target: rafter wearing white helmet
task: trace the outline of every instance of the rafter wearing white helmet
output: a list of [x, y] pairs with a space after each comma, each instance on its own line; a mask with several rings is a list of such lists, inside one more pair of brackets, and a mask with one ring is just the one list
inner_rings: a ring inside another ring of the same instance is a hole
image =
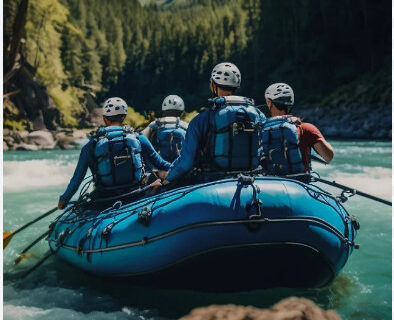
[[162, 107], [162, 111], [176, 110], [181, 112], [185, 110], [185, 107], [183, 99], [177, 95], [169, 95], [163, 100]]
[[284, 106], [293, 106], [294, 104], [294, 93], [292, 89], [288, 84], [284, 83], [274, 83], [267, 88], [265, 92], [265, 96], [266, 100], [267, 98], [271, 100], [275, 105]]
[[227, 88], [239, 88], [241, 84], [241, 73], [237, 66], [232, 63], [228, 62], [218, 63], [213, 69], [210, 78], [216, 85]]
[[128, 107], [126, 102], [122, 99], [118, 97], [111, 97], [104, 102], [103, 109], [103, 116], [105, 117], [109, 117], [122, 115], [126, 116], [127, 114]]

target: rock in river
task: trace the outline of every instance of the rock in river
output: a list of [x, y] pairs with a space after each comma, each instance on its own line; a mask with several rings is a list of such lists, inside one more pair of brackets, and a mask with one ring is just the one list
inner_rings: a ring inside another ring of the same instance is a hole
[[279, 302], [270, 308], [268, 309], [261, 309], [250, 306], [222, 305], [223, 306], [215, 305], [194, 309], [187, 315], [181, 318], [180, 320], [254, 320], [341, 320], [341, 317], [333, 310], [323, 310], [310, 300], [304, 298], [290, 297]]

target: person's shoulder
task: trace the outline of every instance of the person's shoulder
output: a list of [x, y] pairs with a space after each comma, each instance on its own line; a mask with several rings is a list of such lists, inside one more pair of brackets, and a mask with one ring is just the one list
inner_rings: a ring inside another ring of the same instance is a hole
[[319, 131], [319, 129], [314, 125], [310, 123], [306, 122], [301, 122], [300, 126], [301, 126], [302, 129], [307, 131], [311, 131], [316, 132], [314, 131]]
[[208, 117], [210, 110], [210, 108], [208, 108], [204, 110], [198, 114], [194, 117], [193, 118], [190, 122], [189, 125], [191, 125], [193, 123], [200, 122], [204, 120], [204, 119]]

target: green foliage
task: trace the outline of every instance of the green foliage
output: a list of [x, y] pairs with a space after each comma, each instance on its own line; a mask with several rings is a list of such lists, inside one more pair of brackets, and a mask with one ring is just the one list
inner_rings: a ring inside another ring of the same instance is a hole
[[64, 26], [67, 21], [68, 12], [67, 8], [60, 4], [59, 0], [30, 0], [29, 3], [26, 27], [27, 40], [26, 45], [26, 58], [30, 64], [37, 67], [37, 76], [40, 82], [49, 87], [55, 87], [65, 82], [67, 77], [64, 71], [60, 48], [62, 44], [61, 36], [64, 30]]
[[136, 129], [140, 128], [144, 128], [148, 123], [147, 119], [141, 114], [137, 112], [131, 107], [130, 108], [129, 106], [127, 115], [124, 121], [125, 124], [127, 124]]
[[[380, 2], [361, 0], [331, 0], [270, 1], [261, 0], [176, 0], [162, 6], [150, 5], [142, 6], [138, 0], [30, 0], [26, 28], [26, 58], [33, 66], [38, 65], [37, 79], [47, 86], [52, 97], [63, 115], [63, 123], [67, 126], [77, 126], [84, 109], [80, 104], [82, 91], [88, 84], [103, 88], [97, 97], [99, 102], [110, 96], [120, 96], [134, 107], [127, 118], [131, 125], [138, 127], [144, 123], [141, 115], [134, 112], [159, 111], [162, 99], [169, 94], [178, 94], [184, 99], [188, 112], [207, 105], [207, 99], [210, 95], [208, 81], [213, 65], [223, 61], [236, 62], [242, 73], [242, 88], [237, 94], [251, 96], [259, 103], [264, 102], [264, 90], [272, 82], [287, 82], [295, 89], [297, 101], [305, 101], [309, 96], [322, 97], [364, 74], [374, 74], [391, 62], [391, 39], [388, 31], [391, 26], [391, 3], [387, 0]], [[4, 8], [9, 17], [5, 19], [4, 27], [7, 35], [11, 33], [12, 19], [15, 15], [16, 6], [8, 0]], [[389, 76], [373, 81], [382, 81], [381, 87], [387, 86], [391, 80]], [[195, 112], [186, 115], [190, 119]]]
[[182, 120], [186, 122], [190, 122], [199, 112], [198, 112], [194, 110], [195, 111], [188, 112], [184, 112], [184, 113], [181, 118]]
[[28, 126], [28, 122], [25, 120], [16, 120], [4, 119], [3, 127], [6, 128], [13, 130], [20, 131], [22, 131], [27, 130]]
[[80, 101], [82, 100], [83, 95], [83, 91], [79, 89], [73, 87], [69, 87], [65, 90], [58, 86], [59, 87], [50, 87], [48, 91], [49, 91], [49, 95], [53, 100], [56, 105], [63, 116], [62, 121], [62, 125], [65, 127], [78, 127], [78, 122], [79, 116], [83, 111]]

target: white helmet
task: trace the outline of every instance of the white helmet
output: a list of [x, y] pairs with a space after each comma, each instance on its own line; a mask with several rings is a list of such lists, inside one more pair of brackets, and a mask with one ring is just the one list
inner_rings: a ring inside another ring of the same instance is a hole
[[227, 62], [223, 62], [215, 66], [212, 71], [211, 76], [211, 80], [212, 80], [218, 85], [234, 88], [239, 88], [241, 83], [241, 75], [240, 71], [237, 67], [237, 66], [231, 63]]
[[118, 97], [113, 97], [108, 99], [104, 102], [103, 109], [103, 116], [128, 115], [127, 114], [128, 107], [126, 102], [122, 99]]
[[294, 103], [294, 93], [291, 87], [288, 85], [284, 83], [276, 83], [271, 85], [266, 89], [265, 94], [265, 98], [269, 98], [270, 99], [275, 103], [279, 105], [292, 106]]
[[162, 107], [162, 111], [172, 110], [183, 111], [184, 111], [185, 107], [183, 99], [177, 95], [169, 95], [163, 100]]

